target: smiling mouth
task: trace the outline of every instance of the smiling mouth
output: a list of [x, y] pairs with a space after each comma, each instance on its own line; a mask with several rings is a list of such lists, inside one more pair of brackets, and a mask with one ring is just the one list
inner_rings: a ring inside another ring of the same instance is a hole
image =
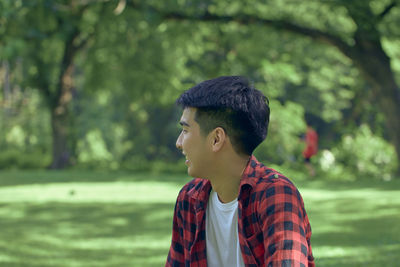
[[187, 158], [186, 154], [183, 153], [183, 154], [185, 157], [185, 164], [187, 165], [189, 162], [188, 158]]

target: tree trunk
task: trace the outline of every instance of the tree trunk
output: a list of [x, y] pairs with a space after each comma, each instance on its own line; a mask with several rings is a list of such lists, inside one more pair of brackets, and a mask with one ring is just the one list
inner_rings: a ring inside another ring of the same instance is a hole
[[3, 85], [4, 83], [3, 90], [3, 102], [4, 112], [7, 118], [11, 113], [11, 94], [10, 75], [10, 69], [9, 62], [6, 60], [5, 59], [2, 63], [2, 68], [4, 72], [4, 76]]
[[58, 114], [57, 108], [52, 111], [51, 115], [52, 137], [53, 144], [52, 151], [52, 163], [50, 167], [52, 169], [62, 169], [70, 165], [70, 159], [71, 153], [68, 146], [69, 124], [68, 118], [68, 114]]
[[[76, 141], [71, 136], [72, 130], [70, 109], [70, 105], [73, 99], [74, 82], [73, 78], [74, 66], [73, 61], [76, 54], [84, 45], [88, 39], [83, 40], [80, 44], [76, 45], [76, 41], [79, 36], [80, 32], [78, 28], [74, 28], [70, 33], [65, 41], [64, 53], [60, 67], [60, 73], [55, 94], [49, 97], [49, 102], [51, 109], [51, 116], [53, 144], [52, 163], [50, 168], [55, 169], [61, 169], [71, 165], [71, 158], [74, 154], [72, 142]], [[83, 12], [84, 9], [80, 10]]]
[[55, 99], [55, 104], [52, 104], [51, 117], [53, 145], [52, 152], [53, 160], [50, 169], [61, 169], [70, 166], [71, 162], [71, 157], [73, 154], [70, 146], [72, 141], [70, 137], [71, 135], [71, 122], [69, 106], [72, 101], [73, 79], [73, 72], [72, 57], [67, 61], [70, 62], [60, 78], [58, 93], [59, 92], [57, 99]]
[[4, 60], [2, 63], [2, 67], [4, 71], [4, 80], [3, 85], [4, 83], [3, 90], [3, 99], [7, 105], [10, 100], [11, 90], [10, 81], [9, 76], [10, 78], [10, 68], [9, 64], [7, 60]]
[[367, 39], [359, 40], [358, 39], [355, 47], [357, 50], [357, 54], [353, 59], [362, 73], [372, 86], [373, 93], [380, 108], [385, 115], [386, 127], [391, 142], [395, 147], [398, 159], [400, 159], [400, 91], [394, 78], [390, 63], [390, 58], [386, 55], [381, 46], [380, 41], [375, 42]]

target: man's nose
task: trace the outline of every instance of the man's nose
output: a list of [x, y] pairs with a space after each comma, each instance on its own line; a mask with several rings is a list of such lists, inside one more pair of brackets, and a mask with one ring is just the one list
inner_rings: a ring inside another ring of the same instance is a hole
[[182, 150], [182, 137], [181, 139], [182, 135], [183, 134], [180, 134], [177, 139], [176, 144], [177, 149]]

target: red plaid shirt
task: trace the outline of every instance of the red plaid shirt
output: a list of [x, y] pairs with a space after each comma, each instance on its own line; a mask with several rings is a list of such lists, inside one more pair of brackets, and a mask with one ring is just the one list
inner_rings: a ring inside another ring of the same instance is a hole
[[[238, 201], [238, 229], [239, 241], [244, 262], [246, 266], [269, 266], [273, 267], [294, 266], [315, 267], [310, 243], [311, 229], [301, 196], [295, 186], [284, 176], [272, 169], [265, 167], [252, 156], [241, 180]], [[174, 211], [172, 241], [166, 264], [165, 266], [196, 266], [200, 267], [207, 266], [205, 218], [207, 203], [211, 189], [211, 184], [208, 180], [196, 178], [184, 186], [178, 196]]]

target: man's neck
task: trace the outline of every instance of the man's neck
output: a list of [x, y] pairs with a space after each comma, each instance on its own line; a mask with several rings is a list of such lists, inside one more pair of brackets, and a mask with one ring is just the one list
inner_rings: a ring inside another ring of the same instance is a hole
[[213, 190], [217, 192], [220, 201], [224, 203], [228, 203], [238, 198], [239, 192], [239, 187], [242, 176], [247, 165], [249, 160], [249, 156], [243, 157], [236, 156], [230, 158], [226, 161], [220, 163], [219, 172], [211, 179], [210, 179]]

